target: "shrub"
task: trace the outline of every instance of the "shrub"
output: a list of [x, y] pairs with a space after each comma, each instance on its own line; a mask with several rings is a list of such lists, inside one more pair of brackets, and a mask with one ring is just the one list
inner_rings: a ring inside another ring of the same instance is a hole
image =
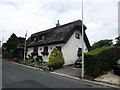
[[33, 56], [29, 54], [28, 57], [28, 59], [33, 59]]
[[85, 74], [91, 76], [96, 77], [102, 74], [106, 71], [108, 71], [112, 69], [112, 67], [116, 62], [118, 60], [117, 47], [105, 46], [104, 47], [95, 49], [85, 54]]
[[49, 59], [47, 63], [48, 67], [55, 69], [62, 67], [64, 63], [64, 59], [61, 52], [56, 48], [54, 48], [51, 53], [49, 57]]
[[35, 60], [38, 62], [43, 62], [43, 60], [42, 56], [37, 56], [37, 58]]

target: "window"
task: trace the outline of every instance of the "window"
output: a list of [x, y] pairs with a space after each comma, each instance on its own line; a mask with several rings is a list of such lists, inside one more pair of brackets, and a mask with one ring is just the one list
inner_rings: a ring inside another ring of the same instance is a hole
[[31, 37], [31, 42], [36, 41], [36, 37]]
[[48, 47], [44, 47], [44, 52], [48, 52]]
[[39, 49], [42, 50], [42, 48]]
[[34, 40], [33, 36], [32, 38], [31, 36], [31, 42], [35, 41]]
[[56, 46], [56, 47], [61, 53], [61, 46]]
[[80, 34], [79, 33], [75, 33], [75, 37], [78, 39], [80, 39]]
[[78, 48], [78, 52], [77, 53], [78, 57], [82, 56], [82, 48]]
[[39, 35], [39, 40], [44, 40], [45, 39], [45, 35], [41, 34], [43, 35]]
[[36, 45], [34, 48], [34, 52], [38, 52], [38, 47]]

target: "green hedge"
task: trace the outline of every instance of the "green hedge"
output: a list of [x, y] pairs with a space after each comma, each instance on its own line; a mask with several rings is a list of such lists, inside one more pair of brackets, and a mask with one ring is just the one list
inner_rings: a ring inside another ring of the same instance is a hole
[[103, 74], [106, 70], [107, 71], [111, 70], [113, 66], [116, 62], [118, 59], [118, 52], [117, 47], [105, 46], [104, 47], [95, 49], [85, 54], [85, 74], [89, 76], [96, 77]]

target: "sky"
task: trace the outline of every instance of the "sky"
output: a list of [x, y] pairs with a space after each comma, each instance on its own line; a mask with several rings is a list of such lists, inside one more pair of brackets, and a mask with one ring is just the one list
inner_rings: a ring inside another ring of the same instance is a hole
[[[55, 27], [58, 19], [61, 25], [77, 20], [82, 19], [81, 6], [81, 2], [82, 0], [0, 0], [0, 41], [6, 42], [12, 33], [14, 33], [19, 37], [25, 37], [26, 30], [27, 32], [27, 38], [31, 36], [31, 34], [41, 31], [49, 29]], [[84, 24], [85, 24], [87, 28], [86, 33], [88, 37], [89, 41], [91, 45], [95, 42], [105, 39], [115, 39], [118, 35], [118, 1], [120, 0], [83, 0], [83, 11]]]

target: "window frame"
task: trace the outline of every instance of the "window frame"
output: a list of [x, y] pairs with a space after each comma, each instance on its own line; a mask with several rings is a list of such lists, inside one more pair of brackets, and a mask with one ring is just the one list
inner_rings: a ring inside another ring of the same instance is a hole
[[80, 34], [79, 33], [75, 33], [75, 38], [80, 39]]

